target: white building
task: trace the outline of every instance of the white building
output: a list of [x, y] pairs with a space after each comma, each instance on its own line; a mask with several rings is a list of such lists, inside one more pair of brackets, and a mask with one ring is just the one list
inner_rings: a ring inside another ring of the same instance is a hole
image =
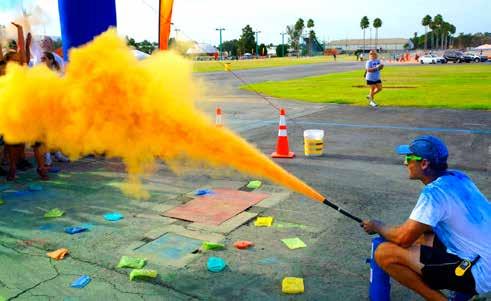
[[411, 40], [402, 38], [389, 38], [385, 39], [378, 39], [377, 44], [375, 39], [364, 39], [366, 40], [360, 39], [334, 40], [326, 43], [326, 48], [333, 48], [340, 49], [346, 51], [351, 51], [362, 50], [365, 46], [365, 50], [376, 49], [380, 49], [390, 51], [398, 50], [400, 51], [405, 50], [404, 46], [409, 44], [409, 49], [412, 49], [414, 46]]
[[191, 55], [213, 55], [218, 52], [217, 48], [209, 44], [203, 43], [195, 43], [195, 45], [187, 50], [186, 53], [186, 54]]

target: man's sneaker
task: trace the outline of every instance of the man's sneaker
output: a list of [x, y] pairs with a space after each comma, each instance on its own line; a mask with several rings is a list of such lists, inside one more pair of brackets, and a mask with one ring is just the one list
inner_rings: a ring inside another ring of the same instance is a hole
[[55, 157], [58, 162], [60, 162], [67, 163], [71, 161], [64, 155], [59, 151], [55, 152]]
[[370, 100], [369, 105], [372, 107], [377, 107], [378, 106], [376, 102], [372, 100]]
[[51, 154], [52, 153], [49, 152], [45, 153], [44, 157], [45, 161], [45, 165], [50, 166], [52, 165], [52, 161]]

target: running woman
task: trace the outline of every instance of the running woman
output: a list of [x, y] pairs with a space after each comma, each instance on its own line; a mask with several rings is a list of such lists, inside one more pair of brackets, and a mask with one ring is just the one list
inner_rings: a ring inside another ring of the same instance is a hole
[[375, 50], [371, 50], [369, 54], [369, 59], [366, 63], [365, 70], [366, 68], [366, 74], [365, 76], [367, 84], [370, 88], [370, 91], [367, 97], [370, 106], [377, 107], [377, 104], [374, 99], [374, 95], [382, 91], [382, 83], [380, 75], [380, 71], [382, 70], [384, 66], [378, 58], [378, 54]]

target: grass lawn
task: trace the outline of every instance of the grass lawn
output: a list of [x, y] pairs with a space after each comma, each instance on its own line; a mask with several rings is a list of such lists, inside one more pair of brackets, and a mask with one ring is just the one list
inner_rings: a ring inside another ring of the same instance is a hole
[[[194, 72], [211, 72], [224, 71], [224, 63], [231, 63], [232, 70], [239, 70], [274, 67], [295, 65], [312, 64], [330, 62], [334, 62], [333, 57], [331, 56], [319, 56], [317, 57], [309, 57], [303, 58], [289, 57], [281, 58], [259, 59], [224, 61], [197, 61], [193, 62]], [[353, 56], [343, 55], [337, 55], [337, 61], [355, 61], [357, 57]]]
[[[491, 64], [458, 64], [415, 66], [387, 66], [382, 72], [384, 90], [375, 97], [380, 106], [437, 107], [442, 108], [471, 109], [491, 109]], [[264, 94], [280, 98], [300, 100], [311, 102], [340, 103], [367, 106], [366, 96], [368, 92], [363, 75], [363, 70], [352, 71], [278, 82], [265, 82], [240, 87], [247, 90], [254, 89]]]

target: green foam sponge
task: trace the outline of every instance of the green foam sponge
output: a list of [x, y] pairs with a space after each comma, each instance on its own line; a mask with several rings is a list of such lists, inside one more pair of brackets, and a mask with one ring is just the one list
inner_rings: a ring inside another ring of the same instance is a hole
[[130, 280], [136, 279], [147, 278], [156, 278], [158, 273], [157, 272], [156, 270], [142, 269], [135, 269], [131, 271], [129, 277]]
[[257, 180], [253, 180], [248, 183], [246, 187], [250, 189], [256, 189], [260, 187], [261, 187], [262, 183], [261, 181]]
[[203, 242], [202, 247], [202, 249], [207, 251], [208, 250], [221, 250], [225, 249], [225, 245], [224, 244], [209, 242]]
[[130, 268], [139, 269], [143, 268], [144, 265], [145, 267], [146, 260], [141, 258], [125, 256], [122, 256], [117, 266], [119, 268]]
[[44, 217], [47, 218], [54, 218], [63, 216], [64, 213], [65, 212], [58, 208], [54, 208], [45, 213]]

